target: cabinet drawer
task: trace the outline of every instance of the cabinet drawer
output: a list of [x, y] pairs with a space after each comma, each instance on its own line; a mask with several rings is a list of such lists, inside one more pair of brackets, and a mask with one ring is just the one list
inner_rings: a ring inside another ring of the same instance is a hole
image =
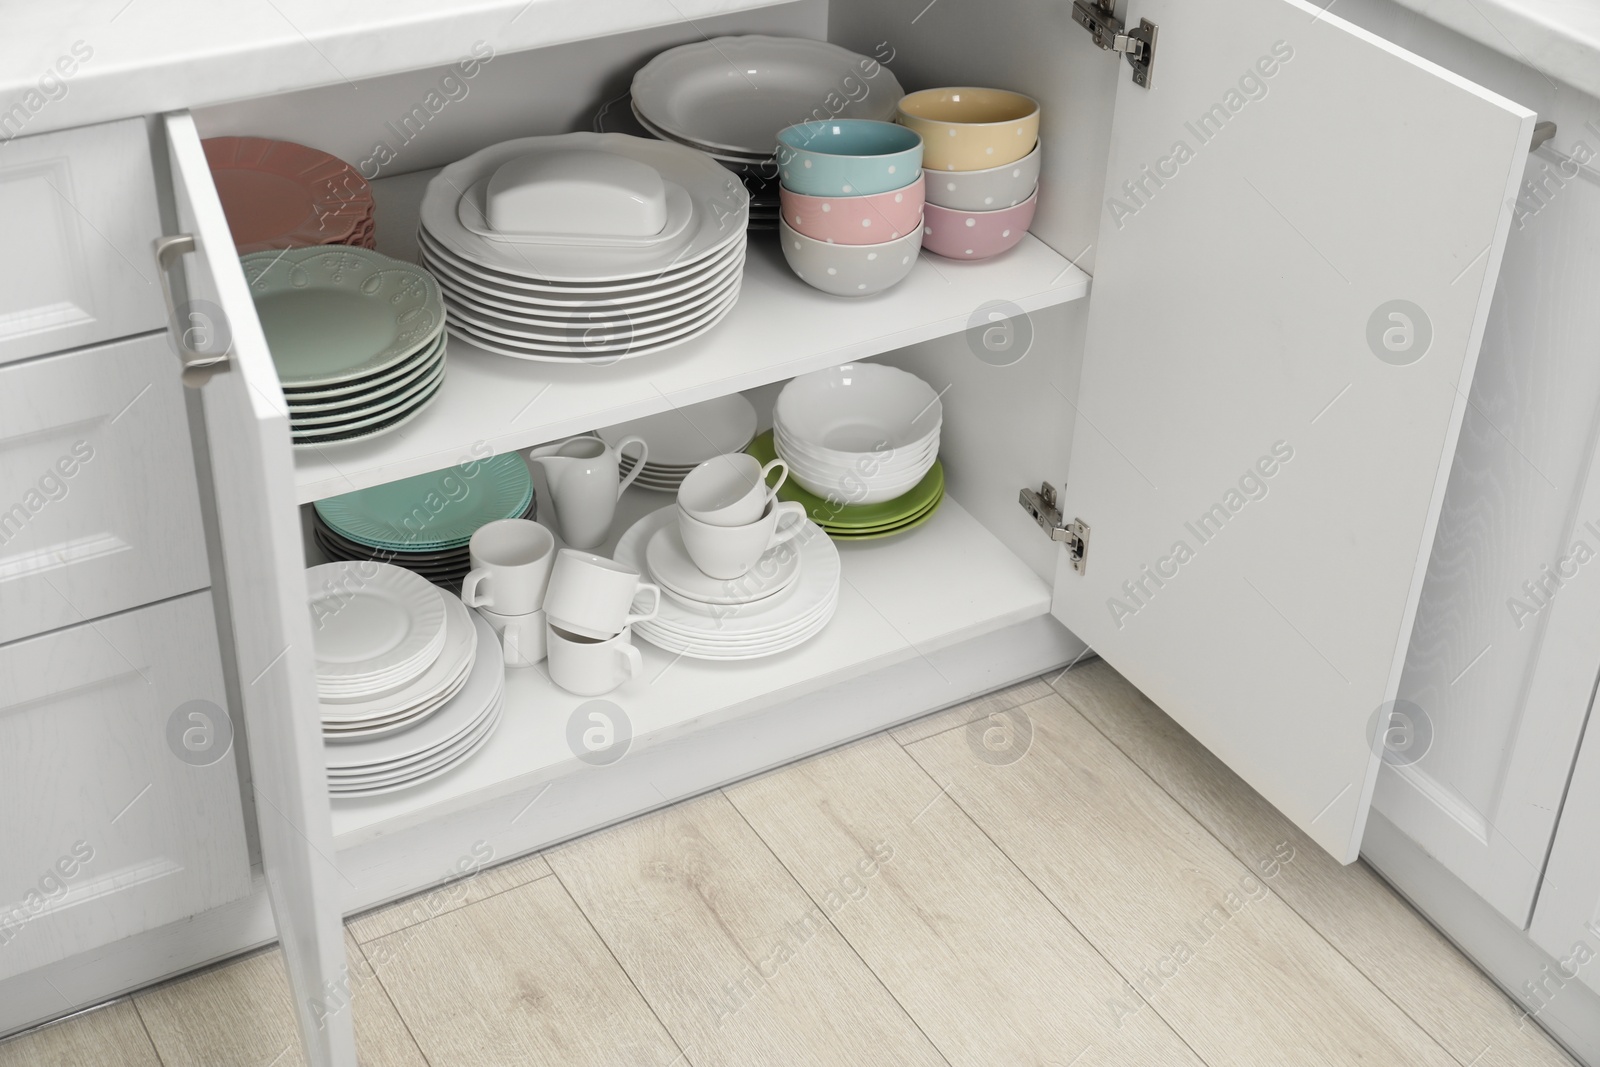
[[194, 464], [178, 364], [163, 335], [151, 335], [0, 369], [0, 643], [208, 586], [209, 576]]
[[0, 267], [0, 363], [92, 344], [162, 327], [165, 320], [159, 283], [150, 259], [151, 243], [161, 232], [146, 122], [136, 119], [5, 141], [0, 157], [0, 229], [9, 253]]
[[248, 893], [251, 881], [230, 730], [210, 593], [201, 593], [0, 647], [0, 905], [0, 979], [144, 930], [186, 917]]

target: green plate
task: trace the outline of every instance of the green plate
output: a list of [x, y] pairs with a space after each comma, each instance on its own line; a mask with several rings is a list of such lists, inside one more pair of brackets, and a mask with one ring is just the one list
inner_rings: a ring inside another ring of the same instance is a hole
[[846, 538], [856, 538], [893, 532], [910, 527], [924, 521], [942, 502], [944, 496], [942, 492], [934, 501], [921, 511], [896, 522], [870, 527], [831, 528], [822, 527], [831, 536]]
[[[928, 508], [944, 493], [944, 476], [942, 465], [937, 459], [924, 478], [905, 494], [891, 500], [865, 505], [834, 505], [810, 492], [789, 478], [777, 492], [780, 499], [798, 501], [804, 505], [809, 516], [831, 534], [845, 535], [855, 531], [870, 532], [906, 522]], [[746, 452], [761, 461], [763, 465], [777, 457], [771, 430], [759, 435], [747, 448]]]
[[527, 466], [519, 453], [509, 453], [315, 502], [316, 512], [329, 527], [351, 541], [375, 547], [416, 550], [452, 548], [468, 544], [473, 533], [487, 522], [523, 515], [533, 495], [533, 483]]
[[829, 533], [830, 538], [836, 541], [863, 541], [890, 537], [913, 529], [927, 522], [938, 509], [942, 496], [925, 511], [904, 524], [886, 529], [872, 531], [845, 533]]

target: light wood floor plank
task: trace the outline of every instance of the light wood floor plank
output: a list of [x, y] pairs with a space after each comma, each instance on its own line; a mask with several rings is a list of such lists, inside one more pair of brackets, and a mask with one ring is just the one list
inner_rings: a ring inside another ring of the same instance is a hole
[[818, 904], [841, 894], [851, 901], [832, 913], [834, 923], [951, 1064], [960, 1067], [1080, 1062], [1098, 1067], [1203, 1066], [1154, 1012], [1143, 1012], [1119, 1029], [1103, 1009], [1123, 984], [1114, 970], [893, 740], [881, 735], [727, 789], [727, 795]]
[[370, 942], [363, 947], [372, 966], [434, 1067], [525, 1067], [548, 1064], [565, 1067], [665, 1067], [681, 1062], [681, 1053], [556, 879], [543, 878]]
[[1573, 1061], [1537, 1026], [1521, 1020], [1522, 1010], [1364, 864], [1341, 865], [1313, 844], [1281, 814], [1107, 664], [1099, 661], [1079, 666], [1055, 681], [1058, 692], [1240, 858], [1262, 854], [1278, 841], [1289, 840], [1299, 854], [1274, 883], [1272, 889], [1462, 1063], [1482, 1067], [1571, 1067]]
[[348, 921], [347, 928], [359, 943], [363, 944], [434, 917], [549, 875], [549, 866], [541, 854], [536, 854], [484, 869], [472, 875], [362, 914]]
[[[275, 948], [137, 994], [134, 1002], [165, 1067], [292, 1067], [303, 1063], [281, 951]], [[373, 979], [353, 938], [345, 938], [350, 994], [334, 993], [326, 1003], [328, 1011], [349, 1010], [340, 996], [353, 996], [357, 1051], [363, 1063], [400, 1067], [426, 1067], [423, 1057], [381, 986]]]
[[1452, 1058], [1270, 891], [1283, 863], [1299, 859], [1289, 843], [1241, 863], [1060, 697], [1051, 696], [1022, 708], [1032, 728], [1031, 743], [1015, 763], [980, 761], [960, 733], [946, 732], [907, 748], [1042, 890], [1132, 985], [1104, 1008], [1115, 1024], [1147, 1011], [1133, 985], [1211, 1067], [1343, 1067], [1357, 1065], [1456, 1067]]
[[1042, 677], [1026, 680], [978, 698], [909, 722], [891, 731], [893, 738], [902, 745], [910, 744], [946, 730], [963, 727], [996, 713], [1017, 707], [1048, 695], [1053, 691]]
[[160, 1061], [131, 1002], [123, 1000], [30, 1033], [0, 1042], [0, 1067], [160, 1067]]
[[547, 853], [552, 867], [696, 1067], [892, 1065], [896, 1067], [943, 1064], [939, 1054], [723, 795], [714, 793], [626, 823]]

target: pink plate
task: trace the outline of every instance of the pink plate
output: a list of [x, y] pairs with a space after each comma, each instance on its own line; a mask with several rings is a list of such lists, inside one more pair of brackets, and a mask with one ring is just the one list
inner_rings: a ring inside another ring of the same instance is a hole
[[952, 259], [979, 260], [995, 256], [1012, 248], [1020, 242], [1034, 216], [1037, 198], [1036, 192], [1026, 200], [1012, 207], [991, 211], [961, 211], [929, 204], [925, 206], [923, 248], [938, 255]]
[[253, 137], [217, 137], [203, 140], [203, 146], [237, 250], [241, 255], [261, 250], [343, 243], [365, 243], [371, 235], [362, 233], [363, 224], [370, 225], [374, 204], [369, 185], [353, 167], [331, 155], [296, 143]]
[[801, 235], [829, 243], [856, 245], [879, 244], [894, 240], [913, 231], [923, 211], [925, 196], [925, 178], [921, 176], [911, 185], [887, 192], [860, 196], [811, 196], [780, 188], [780, 208], [783, 221]]

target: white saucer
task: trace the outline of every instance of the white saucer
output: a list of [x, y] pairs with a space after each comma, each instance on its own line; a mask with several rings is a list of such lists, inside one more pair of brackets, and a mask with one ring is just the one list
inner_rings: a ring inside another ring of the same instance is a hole
[[457, 680], [463, 662], [470, 662], [474, 655], [477, 636], [470, 613], [457, 597], [445, 595], [430, 584], [429, 589], [439, 595], [445, 614], [445, 645], [427, 670], [409, 684], [390, 694], [362, 701], [335, 703], [322, 702], [320, 710], [322, 722], [348, 727], [391, 719], [395, 713], [435, 700]]
[[746, 575], [738, 579], [725, 580], [708, 576], [693, 562], [682, 539], [679, 523], [672, 521], [659, 527], [647, 543], [645, 555], [648, 572], [657, 583], [682, 597], [707, 605], [742, 605], [762, 601], [786, 589], [795, 582], [800, 572], [800, 553], [788, 542], [776, 546], [763, 555]]

